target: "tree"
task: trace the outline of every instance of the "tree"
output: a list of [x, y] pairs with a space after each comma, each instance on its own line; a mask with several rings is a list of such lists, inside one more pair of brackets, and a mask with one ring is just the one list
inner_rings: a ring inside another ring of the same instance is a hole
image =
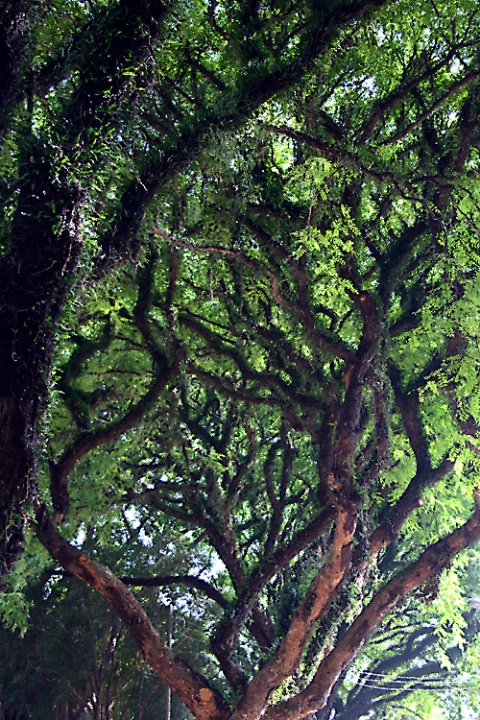
[[[2, 445], [7, 461], [1, 481], [5, 568], [18, 551], [22, 538], [22, 503], [34, 491], [38, 451], [37, 428], [40, 410], [47, 398], [47, 382], [55, 341], [54, 333], [69, 290], [86, 273], [96, 277], [108, 259], [134, 253], [145, 212], [163, 187], [189, 165], [218, 131], [241, 124], [261, 103], [302, 77], [327, 45], [341, 25], [373, 8], [378, 2], [345, 2], [320, 11], [305, 5], [275, 9], [271, 18], [262, 18], [257, 8], [232, 8], [227, 17], [229, 33], [218, 23], [216, 5], [195, 5], [187, 15], [185, 8], [145, 0], [141, 3], [51, 5], [49, 10], [28, 2], [3, 2], [1, 50], [6, 70], [2, 92], [3, 163], [6, 177], [1, 195], [4, 209], [2, 277]], [[218, 77], [199, 58], [210, 53], [224, 77]], [[205, 20], [204, 33], [196, 38], [190, 27]], [[279, 52], [266, 52], [274, 34]]]
[[319, 718], [334, 716], [340, 720], [372, 717], [393, 720], [403, 711], [408, 716], [417, 714], [424, 718], [467, 717], [478, 710], [478, 688], [474, 669], [478, 655], [478, 617], [473, 609], [462, 614], [457, 607], [453, 617], [450, 605], [458, 593], [458, 568], [452, 568], [442, 579], [443, 588], [438, 597], [426, 608], [421, 595], [404, 601], [376, 630], [364, 653], [338, 681], [325, 709], [319, 714]]
[[[28, 631], [22, 636], [6, 628], [1, 631], [2, 657], [0, 661], [0, 717], [4, 720], [42, 719], [48, 717], [54, 720], [87, 720], [124, 720], [128, 717], [150, 719], [157, 718], [165, 696], [165, 688], [156, 676], [145, 665], [118, 618], [97, 594], [72, 578], [55, 574], [54, 568], [49, 568], [39, 583], [28, 589], [28, 598], [32, 604]], [[165, 624], [165, 614], [145, 591], [142, 600], [160, 626]], [[174, 703], [172, 716], [178, 720], [185, 717], [185, 707], [178, 708]]]
[[[3, 3], [1, 45], [7, 68], [2, 110], [3, 154], [0, 361], [2, 560], [5, 572], [22, 551], [26, 521], [55, 562], [100, 593], [119, 616], [148, 663], [198, 718], [301, 718], [318, 711], [335, 717], [334, 688], [371, 634], [410, 592], [433, 596], [442, 571], [480, 536], [480, 501], [477, 487], [479, 398], [477, 386], [479, 58], [476, 3], [431, 2], [420, 8], [406, 2], [256, 3], [58, 2], [46, 8], [29, 3]], [[130, 587], [166, 587], [195, 595], [196, 616], [212, 639], [189, 663], [165, 644]], [[84, 547], [88, 527], [95, 527], [95, 547]], [[118, 550], [109, 570], [104, 564], [113, 546]]]

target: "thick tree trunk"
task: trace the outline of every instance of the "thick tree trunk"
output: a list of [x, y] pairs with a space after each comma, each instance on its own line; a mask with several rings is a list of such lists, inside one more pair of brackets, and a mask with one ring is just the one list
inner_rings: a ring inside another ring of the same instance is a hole
[[0, 394], [0, 524], [0, 576], [9, 569], [12, 563], [21, 551], [23, 546], [24, 521], [22, 507], [29, 494], [29, 476], [34, 473], [35, 463], [33, 450], [34, 434], [32, 427], [34, 419], [34, 409], [30, 398], [26, 403], [15, 387], [2, 387]]
[[25, 184], [19, 188], [17, 215], [11, 226], [10, 240], [13, 250], [0, 261], [0, 535], [0, 574], [8, 571], [21, 549], [23, 540], [25, 501], [35, 493], [38, 455], [40, 447], [38, 428], [41, 410], [46, 404], [56, 325], [70, 288], [82, 245], [77, 232], [77, 208], [81, 201], [79, 191], [65, 183], [62, 187], [49, 157], [37, 157], [29, 154], [23, 161]]

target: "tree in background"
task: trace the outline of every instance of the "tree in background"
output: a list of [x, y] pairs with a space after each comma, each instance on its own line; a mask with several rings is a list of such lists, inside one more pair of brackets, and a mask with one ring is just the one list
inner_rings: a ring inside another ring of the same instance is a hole
[[[32, 605], [28, 631], [22, 636], [4, 627], [1, 632], [2, 656], [0, 662], [0, 717], [4, 720], [43, 719], [47, 717], [53, 720], [77, 720], [88, 718], [94, 720], [123, 720], [130, 717], [152, 720], [159, 717], [164, 706], [166, 690], [156, 675], [146, 667], [119, 619], [97, 594], [71, 578], [47, 572], [39, 584], [29, 589], [27, 596]], [[166, 614], [148, 591], [141, 598], [164, 634]], [[171, 716], [179, 720], [186, 716], [186, 707], [174, 702]], [[181, 643], [183, 632], [183, 617], [176, 622], [176, 640]], [[189, 638], [195, 637], [189, 628]]]
[[[148, 664], [198, 718], [334, 718], [359, 704], [362, 690], [349, 690], [349, 668], [376, 627], [380, 633], [357, 662], [384, 672], [375, 651], [398, 633], [398, 657], [430, 638], [433, 625], [420, 608], [437, 594], [440, 574], [480, 536], [478, 477], [478, 241], [479, 41], [477, 4], [356, 2], [160, 3], [4, 3], [2, 49], [8, 69], [4, 79], [0, 365], [2, 561], [6, 571], [20, 554], [27, 520], [30, 551], [41, 565], [40, 542], [59, 566], [99, 592], [121, 619]], [[129, 587], [166, 589], [202, 628], [202, 650], [188, 660], [166, 643]], [[458, 637], [467, 602], [460, 591], [443, 622], [453, 635], [444, 642], [443, 663]], [[411, 603], [420, 632], [390, 615], [400, 603]], [[2, 606], [8, 619], [16, 592], [11, 580]], [[442, 663], [430, 672], [442, 677]]]
[[[438, 596], [425, 607], [424, 598], [420, 595], [405, 600], [376, 630], [364, 652], [351, 667], [338, 681], [326, 707], [317, 717], [328, 718], [333, 716], [339, 720], [373, 717], [394, 720], [401, 715], [443, 718], [466, 718], [478, 711], [478, 684], [476, 672], [479, 647], [478, 637], [479, 625], [477, 611], [471, 609], [461, 614], [456, 601], [461, 590], [458, 584], [458, 568], [453, 568], [442, 577], [442, 586]], [[478, 588], [478, 576], [474, 568], [478, 563], [477, 552], [469, 568], [464, 568], [460, 575], [464, 583], [464, 591], [473, 585]]]

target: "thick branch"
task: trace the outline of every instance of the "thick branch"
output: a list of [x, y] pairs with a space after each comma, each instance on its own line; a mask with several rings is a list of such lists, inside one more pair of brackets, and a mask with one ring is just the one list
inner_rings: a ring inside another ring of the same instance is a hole
[[302, 654], [318, 620], [328, 608], [335, 597], [351, 566], [353, 536], [356, 528], [356, 507], [352, 503], [338, 510], [335, 532], [329, 559], [313, 580], [305, 596], [293, 617], [288, 630], [280, 646], [273, 656], [256, 675], [248, 686], [243, 697], [232, 716], [232, 720], [257, 720], [262, 713], [270, 695], [287, 678], [293, 673], [300, 663]]
[[466, 523], [446, 537], [427, 548], [411, 566], [393, 578], [379, 591], [338, 642], [335, 647], [321, 663], [311, 683], [301, 692], [287, 701], [274, 705], [267, 714], [268, 720], [299, 720], [324, 706], [335, 682], [342, 671], [356, 655], [372, 631], [402, 597], [438, 575], [448, 566], [454, 556], [480, 539], [480, 494], [477, 490], [475, 497], [476, 507], [473, 515]]
[[98, 591], [112, 607], [126, 626], [133, 640], [147, 661], [163, 682], [169, 686], [187, 706], [198, 720], [225, 720], [229, 714], [225, 700], [202, 676], [194, 671], [163, 644], [158, 633], [138, 601], [120, 580], [110, 571], [68, 543], [60, 534], [42, 506], [37, 513], [37, 521], [34, 526], [37, 536], [53, 558], [59, 562], [63, 568], [77, 577], [83, 582]]

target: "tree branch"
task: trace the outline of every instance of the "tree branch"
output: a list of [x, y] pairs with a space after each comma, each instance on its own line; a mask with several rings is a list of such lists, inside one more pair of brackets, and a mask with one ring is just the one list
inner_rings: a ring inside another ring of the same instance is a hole
[[167, 587], [173, 585], [182, 585], [193, 590], [199, 590], [208, 597], [213, 600], [224, 609], [228, 609], [230, 606], [228, 602], [218, 590], [209, 583], [200, 578], [189, 575], [180, 575], [176, 576], [155, 576], [147, 578], [125, 576], [118, 579], [126, 585], [145, 587]]
[[274, 655], [257, 673], [246, 688], [244, 695], [232, 716], [232, 720], [257, 720], [264, 710], [267, 701], [272, 692], [282, 684], [295, 670], [299, 665], [303, 651], [314, 629], [316, 623], [334, 599], [351, 566], [353, 538], [356, 526], [357, 507], [353, 504], [346, 504], [338, 509], [336, 519], [336, 527], [329, 558], [324, 566], [315, 577], [293, 617], [286, 635]]
[[33, 526], [38, 538], [48, 551], [52, 558], [58, 561], [63, 568], [100, 593], [116, 612], [127, 628], [135, 644], [162, 681], [172, 688], [198, 720], [225, 720], [230, 716], [226, 702], [219, 692], [211, 686], [205, 678], [191, 669], [188, 665], [163, 644], [158, 633], [140, 604], [122, 582], [109, 570], [67, 542], [60, 534], [49, 517], [44, 506], [37, 508], [36, 521]]
[[372, 631], [402, 597], [435, 577], [447, 567], [455, 555], [471, 545], [480, 538], [480, 491], [475, 491], [475, 511], [469, 520], [462, 526], [426, 549], [411, 566], [398, 574], [376, 593], [371, 601], [338, 641], [335, 647], [320, 664], [311, 683], [301, 692], [287, 701], [275, 704], [266, 714], [267, 720], [299, 720], [324, 706], [335, 682], [341, 672], [356, 655]]
[[90, 451], [107, 443], [118, 439], [121, 435], [134, 427], [138, 422], [153, 405], [164, 389], [170, 376], [170, 370], [159, 370], [156, 379], [143, 397], [122, 417], [101, 431], [84, 433], [71, 445], [64, 452], [58, 461], [50, 460], [50, 490], [53, 504], [55, 509], [62, 518], [68, 513], [70, 502], [67, 480], [69, 475], [76, 463]]

